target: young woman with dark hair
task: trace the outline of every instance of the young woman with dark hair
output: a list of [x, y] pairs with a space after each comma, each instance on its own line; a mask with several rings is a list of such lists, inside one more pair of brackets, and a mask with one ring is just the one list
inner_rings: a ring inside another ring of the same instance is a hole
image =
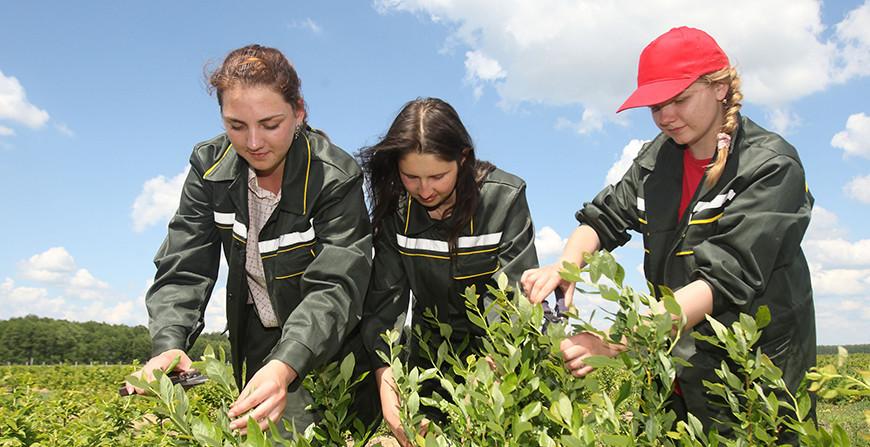
[[[481, 296], [481, 309], [491, 302], [486, 285], [495, 285], [496, 278], [504, 272], [512, 282], [518, 281], [522, 272], [537, 265], [533, 227], [525, 196], [525, 183], [519, 178], [477, 159], [471, 138], [454, 109], [441, 99], [427, 98], [411, 101], [404, 106], [380, 142], [361, 151], [360, 156], [367, 179], [372, 212], [375, 252], [373, 273], [366, 301], [362, 327], [364, 342], [377, 369], [376, 373], [384, 418], [400, 442], [408, 445], [398, 418], [397, 401], [391, 369], [377, 356], [377, 351], [390, 352], [380, 336], [385, 330], [402, 326], [411, 296], [411, 325], [428, 327], [422, 313], [428, 308], [443, 322], [452, 325], [452, 346], [459, 346], [463, 339], [469, 339], [468, 351], [474, 350], [476, 338], [482, 335], [467, 318], [463, 292], [472, 285]], [[419, 348], [421, 341], [413, 337], [405, 342], [409, 349], [409, 366], [432, 367]], [[434, 353], [441, 341], [436, 328], [427, 344]]]

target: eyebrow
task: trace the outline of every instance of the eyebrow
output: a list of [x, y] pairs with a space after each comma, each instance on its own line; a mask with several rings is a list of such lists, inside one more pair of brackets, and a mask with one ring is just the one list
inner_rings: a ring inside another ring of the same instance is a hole
[[[286, 114], [280, 113], [267, 117], [263, 118], [257, 121], [259, 123], [264, 123], [272, 120], [278, 118], [283, 118]], [[227, 121], [232, 121], [230, 122], [245, 124], [245, 122], [236, 118], [229, 116], [223, 115], [223, 119]]]

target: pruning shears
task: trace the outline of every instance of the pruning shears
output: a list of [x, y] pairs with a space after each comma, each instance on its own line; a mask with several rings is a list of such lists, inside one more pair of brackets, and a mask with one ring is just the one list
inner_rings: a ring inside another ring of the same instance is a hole
[[[185, 390], [195, 386], [200, 385], [206, 382], [208, 378], [195, 369], [193, 369], [186, 371], [173, 371], [166, 375], [171, 380], [172, 384], [180, 384]], [[126, 386], [121, 386], [118, 391], [120, 396], [127, 396], [130, 394], [127, 390]]]
[[543, 328], [545, 333], [549, 325], [563, 323], [567, 320], [566, 314], [568, 310], [567, 306], [565, 302], [564, 293], [558, 286], [554, 291], [554, 293], [556, 300], [555, 305], [552, 309], [545, 301], [543, 308], [544, 308], [544, 320]]

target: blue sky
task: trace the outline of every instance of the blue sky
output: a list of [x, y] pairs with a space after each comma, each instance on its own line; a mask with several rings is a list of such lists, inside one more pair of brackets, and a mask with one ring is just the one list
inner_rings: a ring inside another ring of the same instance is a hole
[[[10, 2], [0, 17], [0, 190], [4, 190], [3, 248], [0, 252], [0, 319], [26, 315], [132, 324], [147, 323], [143, 296], [154, 270], [151, 260], [165, 234], [165, 225], [175, 206], [191, 146], [222, 132], [217, 105], [204, 87], [203, 69], [236, 47], [255, 42], [279, 48], [294, 62], [301, 76], [312, 123], [350, 153], [378, 140], [404, 102], [419, 96], [438, 96], [454, 105], [474, 137], [479, 156], [526, 179], [541, 259], [550, 262], [576, 224], [572, 214], [626, 167], [640, 144], [657, 133], [646, 110], [612, 113], [633, 88], [637, 57], [645, 44], [674, 25], [697, 26], [713, 34], [744, 76], [745, 113], [763, 126], [783, 134], [800, 152], [817, 205], [804, 245], [813, 275], [819, 343], [829, 344], [870, 343], [870, 131], [870, 1], [773, 0], [762, 2], [635, 1], [385, 0], [349, 2], [328, 1], [210, 2], [141, 2], [100, 1], [81, 4], [56, 1]], [[616, 253], [635, 285], [643, 287], [639, 236]], [[219, 284], [206, 318], [210, 330], [223, 329], [223, 283]], [[600, 304], [588, 296], [579, 302], [587, 312]]]

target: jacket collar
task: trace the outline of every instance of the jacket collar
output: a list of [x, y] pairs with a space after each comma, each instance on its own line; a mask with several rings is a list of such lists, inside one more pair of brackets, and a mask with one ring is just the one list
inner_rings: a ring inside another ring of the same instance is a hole
[[[306, 214], [311, 205], [310, 201], [309, 186], [312, 182], [312, 145], [318, 144], [311, 134], [310, 129], [306, 127], [294, 140], [285, 160], [281, 199], [278, 206], [283, 210], [301, 215]], [[246, 196], [248, 163], [235, 152], [227, 137], [221, 148], [220, 155], [217, 162], [204, 173], [203, 178], [212, 182], [231, 181], [230, 190], [234, 192], [237, 208], [243, 209], [242, 204], [247, 202], [238, 200], [242, 195]]]
[[416, 235], [425, 231], [434, 226], [437, 222], [429, 217], [427, 210], [421, 205], [411, 198], [409, 194], [405, 193], [400, 199], [400, 203], [397, 211], [400, 215], [400, 221], [402, 224], [398, 231], [405, 235]]
[[[662, 132], [656, 136], [654, 140], [647, 144], [641, 152], [637, 155], [636, 161], [640, 166], [649, 171], [654, 171], [660, 156], [659, 152], [676, 148], [681, 148]], [[729, 154], [730, 155], [738, 148], [742, 146], [742, 141], [744, 138], [744, 124], [747, 119], [738, 114], [737, 116], [738, 128], [732, 136], [731, 148]], [[713, 162], [716, 156], [714, 152]]]

